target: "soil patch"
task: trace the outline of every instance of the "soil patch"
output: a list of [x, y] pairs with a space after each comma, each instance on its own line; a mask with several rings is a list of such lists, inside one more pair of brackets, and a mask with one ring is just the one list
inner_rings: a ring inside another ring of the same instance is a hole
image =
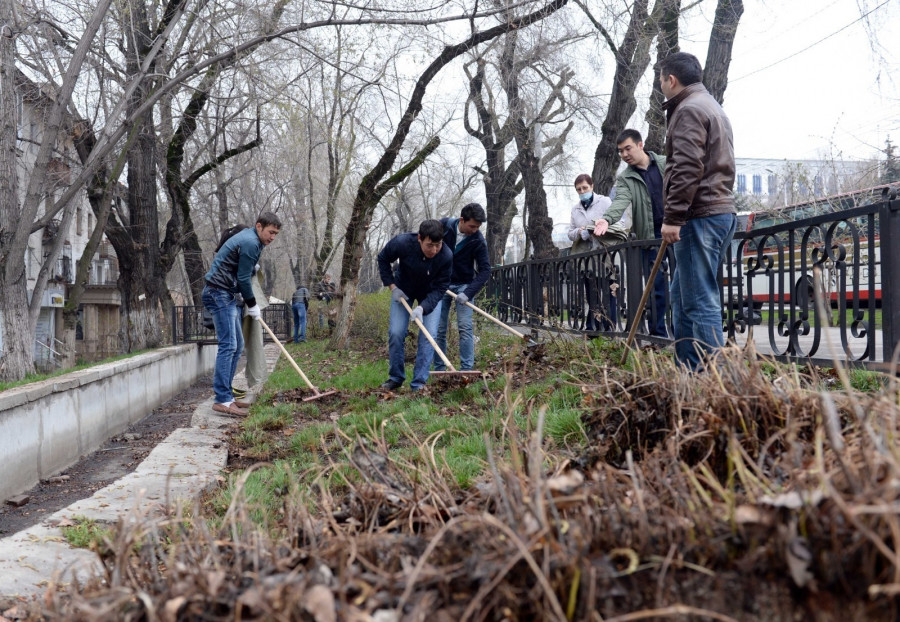
[[177, 428], [190, 426], [192, 415], [200, 403], [209, 398], [212, 380], [210, 375], [199, 379], [191, 386], [152, 411], [149, 415], [109, 440], [99, 449], [56, 476], [44, 481], [25, 493], [31, 499], [20, 508], [4, 504], [0, 508], [0, 536], [7, 536], [37, 524], [53, 513], [79, 500], [90, 497], [95, 492], [133, 471], [161, 441]]

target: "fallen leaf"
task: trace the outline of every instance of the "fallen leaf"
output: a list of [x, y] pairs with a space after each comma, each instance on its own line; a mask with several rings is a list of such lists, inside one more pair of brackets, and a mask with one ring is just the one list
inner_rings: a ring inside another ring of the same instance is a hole
[[337, 618], [335, 608], [335, 601], [332, 591], [323, 585], [315, 585], [307, 590], [304, 596], [304, 608], [313, 618], [317, 622], [336, 622]]

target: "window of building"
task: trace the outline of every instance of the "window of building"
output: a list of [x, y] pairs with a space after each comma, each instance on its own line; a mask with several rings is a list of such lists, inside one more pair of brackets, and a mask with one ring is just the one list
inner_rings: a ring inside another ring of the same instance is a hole
[[83, 209], [79, 206], [76, 211], [76, 235], [83, 235]]
[[772, 196], [777, 193], [777, 178], [775, 174], [770, 174], [767, 181], [768, 189], [768, 195]]
[[753, 175], [752, 181], [753, 185], [753, 189], [752, 190], [754, 195], [762, 195], [762, 176], [757, 174], [758, 175]]
[[737, 177], [737, 190], [738, 194], [742, 195], [746, 194], [747, 190], [746, 181], [746, 175], [740, 173]]

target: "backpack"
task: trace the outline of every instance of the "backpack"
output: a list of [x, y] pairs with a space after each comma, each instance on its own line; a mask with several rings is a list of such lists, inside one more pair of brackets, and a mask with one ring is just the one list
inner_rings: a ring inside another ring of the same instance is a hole
[[243, 230], [248, 228], [248, 225], [238, 224], [224, 230], [221, 235], [217, 246], [214, 252], [218, 252], [225, 243], [225, 242], [236, 234]]

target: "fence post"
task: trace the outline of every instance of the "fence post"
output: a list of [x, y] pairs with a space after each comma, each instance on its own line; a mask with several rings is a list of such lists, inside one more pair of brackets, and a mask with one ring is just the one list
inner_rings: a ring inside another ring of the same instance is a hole
[[889, 200], [887, 196], [880, 207], [880, 246], [882, 309], [883, 355], [884, 361], [891, 361], [900, 339], [900, 263], [892, 249], [900, 249], [900, 199]]
[[[633, 322], [640, 322], [641, 316], [639, 306], [644, 287], [642, 247], [632, 245], [625, 250], [626, 267], [625, 265], [626, 304], [627, 309], [625, 331], [629, 332]], [[633, 234], [629, 234], [630, 241], [634, 242], [636, 238]]]
[[176, 312], [177, 307], [173, 304], [171, 311], [172, 340], [172, 345], [177, 345], [177, 310]]

